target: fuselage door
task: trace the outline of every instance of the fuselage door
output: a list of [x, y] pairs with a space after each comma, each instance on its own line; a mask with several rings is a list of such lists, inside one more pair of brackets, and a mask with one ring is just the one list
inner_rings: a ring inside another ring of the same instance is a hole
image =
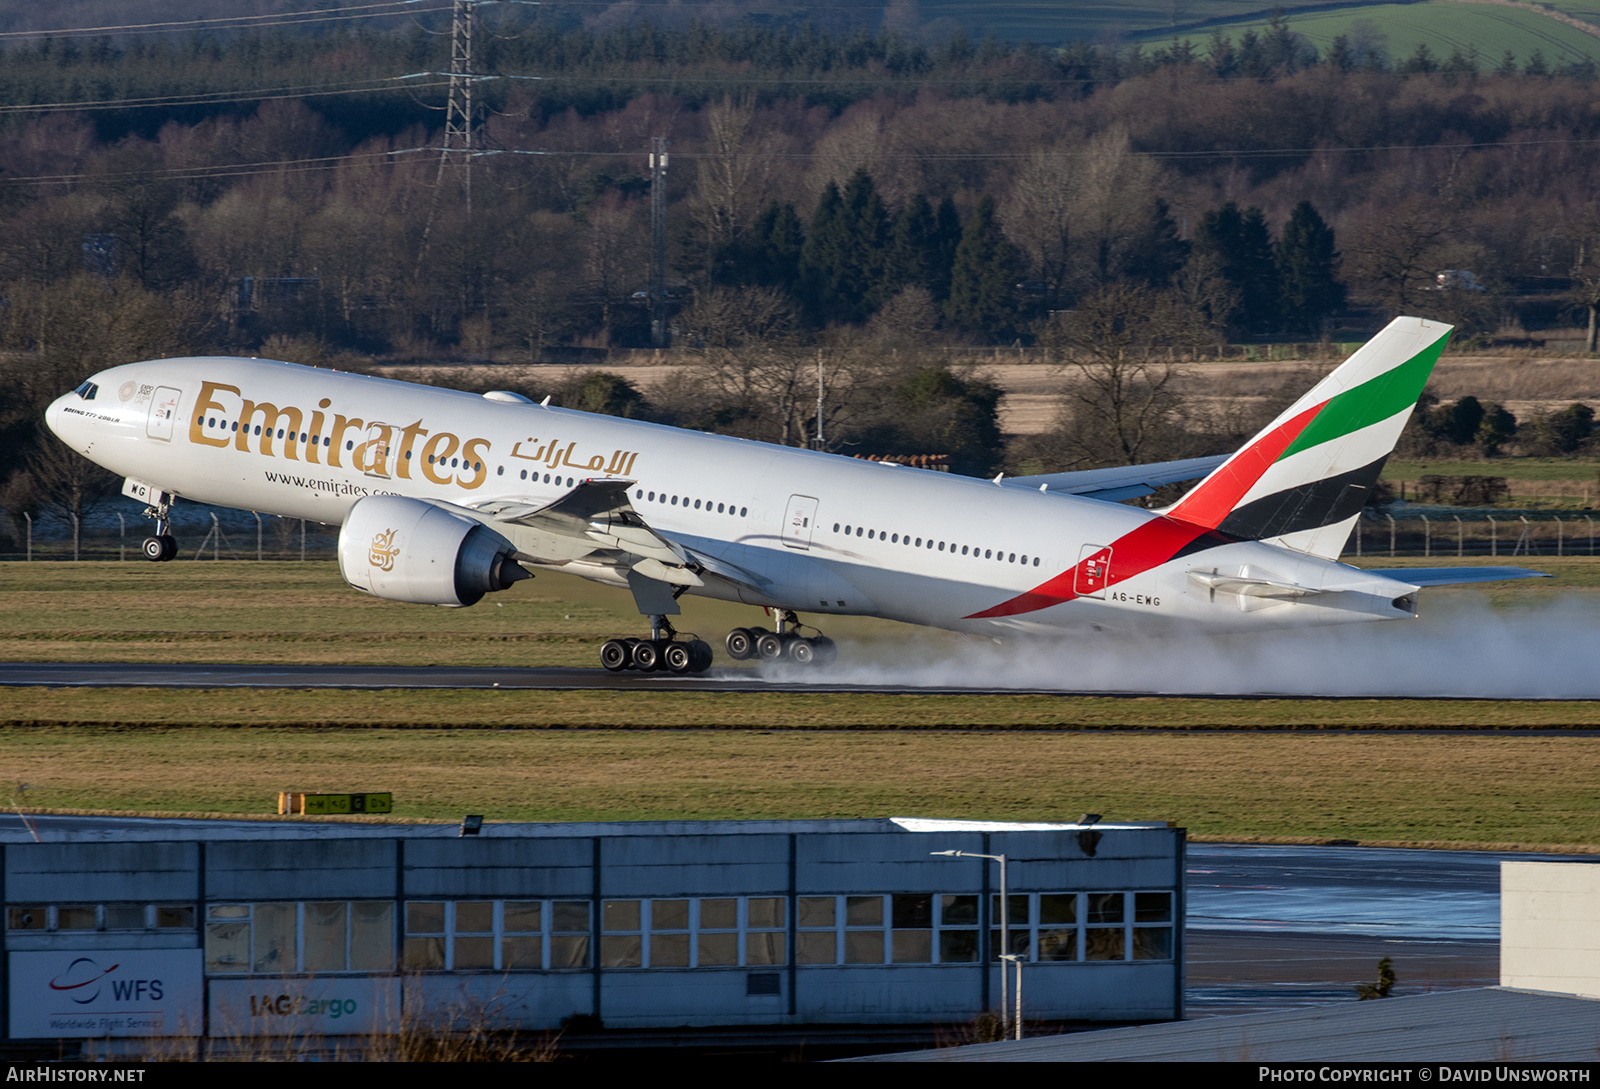
[[1080, 597], [1103, 598], [1108, 580], [1112, 551], [1111, 547], [1092, 544], [1086, 544], [1081, 547], [1074, 588], [1076, 594]]
[[811, 543], [818, 503], [817, 498], [801, 495], [792, 495], [787, 506], [782, 532], [783, 542], [788, 547], [808, 551]]
[[176, 414], [182, 391], [169, 387], [158, 387], [152, 397], [147, 422], [147, 436], [169, 442], [173, 436]]
[[368, 425], [365, 439], [354, 451], [354, 465], [368, 476], [386, 479], [391, 476], [391, 447], [394, 428], [382, 422], [374, 422]]

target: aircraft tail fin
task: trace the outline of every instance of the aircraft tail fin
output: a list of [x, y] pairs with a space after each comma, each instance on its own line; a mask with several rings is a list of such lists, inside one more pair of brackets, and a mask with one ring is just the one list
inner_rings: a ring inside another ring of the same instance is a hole
[[1452, 326], [1414, 317], [1398, 317], [1164, 513], [1238, 539], [1266, 540], [1332, 560], [1339, 558], [1351, 530], [1452, 332]]

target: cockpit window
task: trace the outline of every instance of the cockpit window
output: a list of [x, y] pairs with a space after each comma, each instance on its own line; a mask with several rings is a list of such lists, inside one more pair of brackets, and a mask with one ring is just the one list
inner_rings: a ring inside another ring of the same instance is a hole
[[98, 387], [96, 383], [86, 380], [74, 391], [84, 400], [94, 400], [98, 391]]

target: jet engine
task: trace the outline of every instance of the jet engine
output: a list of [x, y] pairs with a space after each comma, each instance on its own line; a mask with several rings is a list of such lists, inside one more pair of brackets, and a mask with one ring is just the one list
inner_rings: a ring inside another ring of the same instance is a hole
[[354, 503], [339, 532], [338, 555], [341, 574], [351, 586], [384, 599], [445, 606], [469, 606], [479, 601], [486, 592], [498, 591], [533, 575], [514, 562], [515, 547], [504, 537], [474, 519], [451, 511], [443, 505], [401, 496], [367, 496]]

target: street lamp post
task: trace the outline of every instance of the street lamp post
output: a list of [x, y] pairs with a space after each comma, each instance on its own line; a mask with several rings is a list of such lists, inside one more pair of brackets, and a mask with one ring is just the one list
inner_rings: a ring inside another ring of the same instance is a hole
[[1010, 1017], [1008, 962], [1016, 961], [1018, 977], [1015, 1022], [1015, 1039], [1022, 1039], [1021, 996], [1021, 957], [1011, 953], [1009, 939], [1009, 901], [1007, 875], [1007, 859], [1004, 854], [994, 855], [956, 850], [929, 852], [934, 856], [979, 858], [998, 862], [1000, 868], [1001, 938], [1002, 949], [998, 956], [1001, 968], [1001, 1006], [1002, 1038], [1010, 1034], [1008, 1022]]

